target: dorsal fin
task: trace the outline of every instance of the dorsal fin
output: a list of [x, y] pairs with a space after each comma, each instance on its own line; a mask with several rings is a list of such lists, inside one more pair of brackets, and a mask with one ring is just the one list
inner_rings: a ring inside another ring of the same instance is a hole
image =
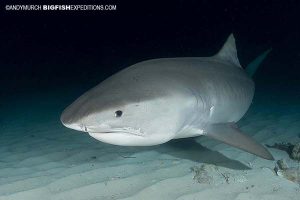
[[239, 67], [241, 67], [237, 56], [237, 52], [236, 48], [235, 39], [232, 33], [229, 36], [221, 49], [214, 57], [223, 61], [225, 61], [235, 65]]

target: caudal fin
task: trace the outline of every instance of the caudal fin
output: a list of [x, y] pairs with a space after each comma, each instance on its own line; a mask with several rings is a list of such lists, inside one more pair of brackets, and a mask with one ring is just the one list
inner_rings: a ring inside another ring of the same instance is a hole
[[252, 77], [255, 73], [260, 65], [272, 49], [273, 48], [271, 48], [267, 50], [260, 55], [256, 58], [249, 64], [248, 65], [245, 70], [246, 70], [247, 74]]

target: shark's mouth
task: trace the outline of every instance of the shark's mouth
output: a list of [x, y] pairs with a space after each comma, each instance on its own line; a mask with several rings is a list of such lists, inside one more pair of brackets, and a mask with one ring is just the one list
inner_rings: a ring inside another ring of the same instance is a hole
[[105, 129], [99, 130], [92, 132], [88, 132], [89, 135], [94, 138], [102, 142], [103, 142], [115, 145], [124, 146], [144, 146], [149, 143], [148, 137], [139, 129], [125, 128], [113, 128], [109, 129]]
[[131, 127], [126, 127], [122, 128], [117, 128], [98, 130], [96, 131], [92, 130], [87, 132], [101, 134], [107, 134], [111, 133], [118, 134], [127, 134], [137, 136], [142, 136], [140, 137], [144, 136], [144, 134], [141, 130], [139, 127], [139, 129], [135, 129]]

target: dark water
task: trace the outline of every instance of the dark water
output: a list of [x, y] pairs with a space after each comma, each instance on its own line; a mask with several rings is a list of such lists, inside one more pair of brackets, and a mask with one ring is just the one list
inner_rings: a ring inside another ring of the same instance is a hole
[[[246, 66], [249, 62], [268, 48], [273, 49], [254, 76], [254, 80], [256, 84], [256, 92], [252, 107], [240, 124], [247, 125], [252, 118], [260, 113], [266, 116], [296, 116], [287, 119], [298, 123], [300, 110], [300, 52], [299, 1], [288, 0], [283, 2], [263, 1], [247, 3], [239, 1], [223, 3], [208, 1], [173, 1], [169, 3], [136, 1], [132, 2], [105, 1], [117, 5], [117, 11], [97, 12], [21, 12], [7, 12], [1, 6], [0, 43], [0, 77], [1, 97], [0, 106], [1, 150], [6, 151], [13, 142], [5, 144], [6, 139], [14, 135], [21, 138], [32, 137], [33, 142], [40, 132], [48, 140], [57, 140], [57, 144], [62, 148], [62, 142], [56, 137], [60, 134], [48, 135], [47, 130], [62, 131], [62, 126], [59, 121], [60, 112], [76, 98], [84, 92], [118, 71], [126, 67], [141, 61], [153, 58], [195, 56], [210, 56], [216, 53], [220, 48], [229, 34], [233, 32], [236, 38], [238, 55], [242, 66]], [[225, 159], [225, 167], [243, 169], [244, 165], [237, 161], [229, 161], [219, 154], [219, 158]], [[83, 146], [87, 149], [91, 144], [96, 149], [97, 141], [87, 140], [78, 145], [78, 150]], [[63, 135], [63, 142], [67, 138], [80, 142], [79, 135]], [[181, 144], [175, 143], [175, 147], [184, 145], [193, 147], [193, 142], [186, 141]], [[19, 153], [24, 149], [16, 145], [16, 149], [12, 148], [8, 151]], [[205, 162], [197, 157], [190, 156], [190, 160], [194, 161]], [[284, 134], [284, 130], [289, 129], [283, 119], [283, 131], [277, 134]], [[300, 138], [300, 131], [294, 130], [295, 138]], [[32, 146], [23, 147], [25, 149], [34, 149], [34, 142]], [[132, 153], [136, 150], [118, 150]], [[76, 164], [81, 159], [67, 164]], [[9, 166], [4, 160], [1, 164]], [[158, 150], [164, 153], [164, 147]], [[186, 155], [179, 155], [182, 160]], [[80, 149], [73, 154], [81, 153]], [[114, 146], [110, 151], [117, 150]]]
[[292, 101], [291, 106], [299, 103], [300, 79], [300, 50], [298, 1], [286, 1], [282, 3], [265, 2], [249, 4], [236, 2], [226, 4], [203, 1], [193, 1], [187, 2], [179, 1], [171, 3], [127, 3], [115, 2], [119, 10], [99, 13], [95, 12], [54, 12], [50, 14], [46, 12], [15, 12], [1, 11], [2, 22], [0, 31], [1, 37], [0, 53], [1, 77], [1, 100], [0, 109], [9, 113], [1, 121], [16, 118], [12, 110], [18, 110], [17, 105], [23, 105], [40, 97], [41, 104], [49, 99], [58, 103], [53, 109], [58, 113], [73, 100], [87, 90], [123, 68], [144, 60], [163, 57], [210, 56], [216, 53], [220, 48], [229, 34], [234, 33], [236, 40], [239, 60], [244, 67], [257, 56], [267, 49], [272, 48], [271, 52], [257, 72], [254, 77], [257, 94], [255, 98], [259, 99], [261, 95], [269, 98], [272, 103], [280, 105], [282, 101], [272, 97], [272, 93], [279, 94], [286, 101]]

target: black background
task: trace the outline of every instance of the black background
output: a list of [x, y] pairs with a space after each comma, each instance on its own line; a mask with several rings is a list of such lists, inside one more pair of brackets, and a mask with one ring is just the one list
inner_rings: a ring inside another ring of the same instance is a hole
[[[236, 38], [240, 62], [245, 66], [258, 55], [272, 46], [272, 52], [256, 75], [256, 79], [266, 83], [277, 82], [284, 84], [294, 84], [300, 77], [300, 34], [299, 0], [272, 1], [268, 0], [254, 1], [212, 1], [208, 0], [174, 1], [119, 1], [113, 0], [99, 1], [47, 1], [40, 2], [20, 1], [9, 1], [1, 3], [0, 48], [1, 86], [9, 92], [32, 89], [34, 90], [59, 88], [83, 83], [92, 86], [121, 69], [137, 62], [148, 59], [162, 57], [201, 56], [210, 56], [217, 52], [229, 34], [233, 32]], [[117, 11], [5, 11], [5, 4], [37, 4], [117, 4]]]

